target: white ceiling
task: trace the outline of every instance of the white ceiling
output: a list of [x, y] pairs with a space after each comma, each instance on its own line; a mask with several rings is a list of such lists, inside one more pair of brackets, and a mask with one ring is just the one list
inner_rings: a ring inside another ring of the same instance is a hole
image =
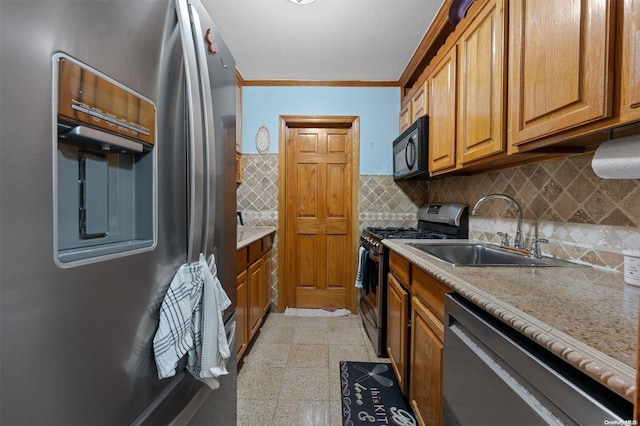
[[226, 43], [235, 57], [237, 69], [245, 80], [309, 80], [332, 81], [398, 81], [405, 68], [442, 4], [444, 0], [319, 0], [307, 5], [297, 5], [288, 0], [202, 0], [214, 19]]

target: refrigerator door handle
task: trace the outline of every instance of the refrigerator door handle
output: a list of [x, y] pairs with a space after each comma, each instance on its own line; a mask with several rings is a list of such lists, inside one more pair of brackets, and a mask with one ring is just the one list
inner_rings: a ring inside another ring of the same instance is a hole
[[189, 185], [189, 214], [187, 260], [190, 263], [198, 260], [203, 243], [202, 239], [204, 226], [203, 221], [204, 214], [203, 203], [205, 164], [203, 148], [204, 140], [203, 132], [202, 115], [203, 110], [197, 64], [196, 49], [190, 21], [189, 7], [186, 0], [176, 0], [175, 2], [184, 56], [184, 65], [185, 69], [188, 119], [187, 125], [188, 129], [189, 175], [188, 179]]
[[209, 81], [209, 72], [206, 55], [207, 50], [204, 44], [204, 35], [200, 33], [202, 28], [199, 14], [194, 6], [190, 4], [189, 8], [193, 25], [193, 32], [196, 49], [196, 58], [200, 80], [200, 93], [202, 101], [202, 119], [204, 166], [204, 190], [203, 194], [204, 200], [204, 205], [201, 252], [206, 256], [210, 254], [213, 248], [215, 224], [215, 188], [216, 176], [214, 150], [216, 141], [213, 121], [213, 107], [211, 87]]

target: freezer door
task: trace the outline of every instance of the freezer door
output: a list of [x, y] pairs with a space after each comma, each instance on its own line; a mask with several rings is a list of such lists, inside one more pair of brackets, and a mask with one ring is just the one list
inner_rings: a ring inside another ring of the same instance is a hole
[[[0, 358], [2, 377], [0, 384], [0, 424], [128, 424], [171, 385], [173, 380], [158, 380], [151, 342], [158, 326], [158, 308], [177, 269], [187, 261], [189, 217], [194, 210], [188, 207], [189, 187], [187, 159], [191, 153], [186, 144], [187, 122], [185, 71], [175, 5], [167, 0], [127, 1], [42, 1], [4, 0], [0, 12], [0, 48], [2, 55], [0, 78], [0, 251]], [[153, 101], [158, 107], [156, 151], [158, 166], [158, 243], [154, 250], [71, 268], [59, 268], [53, 261], [53, 198], [56, 131], [53, 104], [52, 57], [60, 51], [86, 64]], [[235, 406], [235, 391], [220, 406], [223, 413]], [[235, 371], [226, 379], [235, 383]], [[228, 251], [235, 253], [235, 241]]]
[[[139, 425], [146, 425], [150, 426], [162, 424], [175, 425], [231, 425], [236, 423], [237, 413], [235, 399], [237, 388], [236, 384], [237, 362], [235, 351], [231, 350], [232, 355], [227, 362], [228, 375], [219, 377], [220, 388], [214, 391], [198, 382], [184, 370], [178, 374], [177, 379], [142, 413], [131, 424], [132, 426]], [[236, 342], [236, 317], [234, 314], [225, 324], [225, 331], [230, 347], [235, 348]]]

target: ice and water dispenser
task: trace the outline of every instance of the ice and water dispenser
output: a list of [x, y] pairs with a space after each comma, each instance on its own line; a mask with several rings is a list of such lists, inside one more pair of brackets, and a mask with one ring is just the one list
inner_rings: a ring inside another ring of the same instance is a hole
[[96, 70], [65, 55], [60, 54], [54, 57], [54, 105], [57, 124], [57, 134], [54, 138], [54, 246], [54, 259], [59, 266], [68, 267], [151, 250], [155, 247], [157, 233], [156, 170], [157, 164], [155, 144], [156, 108], [152, 102]]

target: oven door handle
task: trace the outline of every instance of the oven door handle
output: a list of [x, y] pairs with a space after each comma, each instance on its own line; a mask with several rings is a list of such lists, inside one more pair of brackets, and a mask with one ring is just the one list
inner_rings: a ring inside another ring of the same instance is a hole
[[368, 258], [376, 262], [380, 262], [381, 261], [381, 257], [380, 255], [376, 255], [370, 252], [369, 251]]

